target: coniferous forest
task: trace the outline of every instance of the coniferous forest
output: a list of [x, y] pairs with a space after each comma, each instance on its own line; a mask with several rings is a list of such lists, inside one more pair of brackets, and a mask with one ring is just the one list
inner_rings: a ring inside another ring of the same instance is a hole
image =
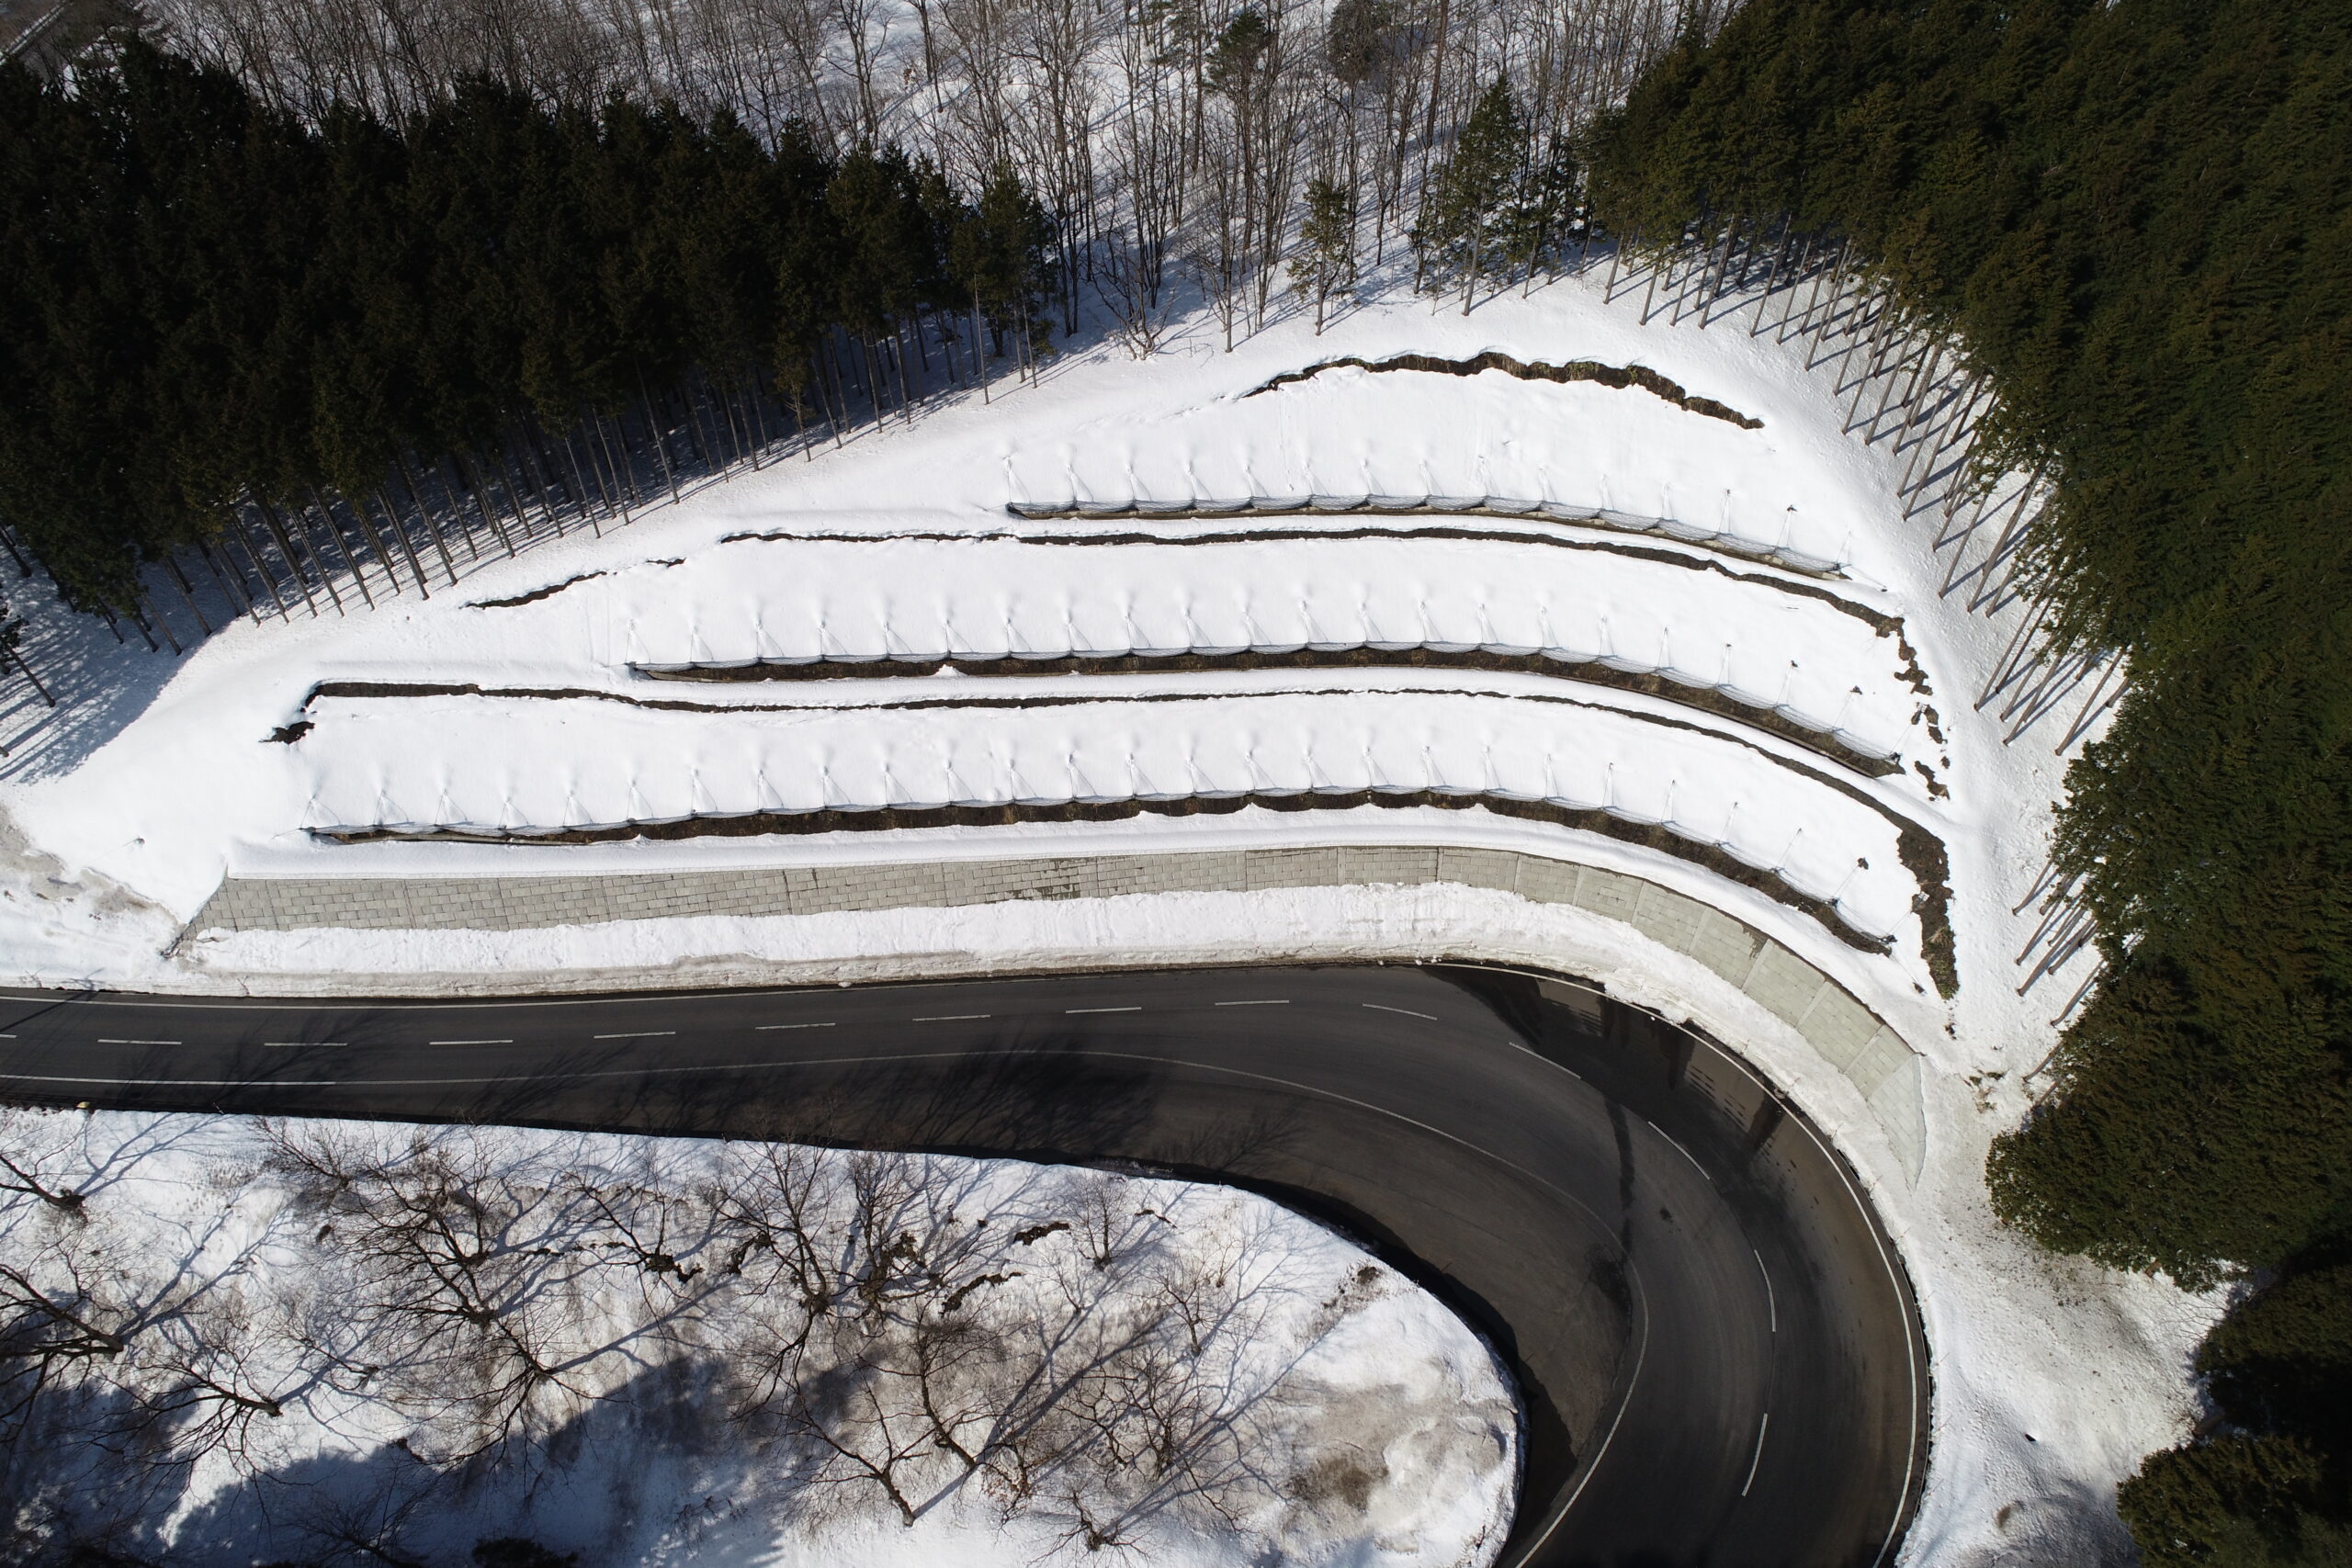
[[2132, 684], [2110, 729], [2071, 770], [2057, 861], [2096, 918], [2108, 976], [2063, 1038], [2051, 1089], [2024, 1125], [1997, 1144], [1988, 1174], [1997, 1212], [2052, 1247], [2197, 1284], [2242, 1277], [2255, 1289], [2201, 1351], [2223, 1432], [2153, 1460], [2123, 1493], [2124, 1513], [2149, 1562], [2344, 1562], [2352, 1545], [2352, 18], [2343, 6], [2265, 0], [1749, 1], [1713, 39], [1668, 53], [1595, 140], [1592, 197], [1605, 224], [1653, 232], [1736, 220], [1845, 234], [1939, 328], [1958, 334], [2000, 389], [1995, 435], [2005, 458], [2056, 481], [2028, 565], [2061, 640], [2127, 655]]
[[1136, 6], [1121, 14], [946, 6], [894, 85], [864, 51], [872, 5], [790, 17], [712, 0], [684, 33], [531, 4], [490, 11], [388, 0], [371, 18], [328, 6], [176, 0], [92, 48], [58, 81], [0, 69], [0, 388], [14, 416], [0, 434], [0, 517], [75, 605], [138, 620], [159, 569], [306, 599], [368, 558], [422, 592], [444, 557], [543, 522], [617, 511], [698, 469], [908, 410], [928, 391], [1026, 369], [1088, 315], [1147, 355], [1181, 297], [1209, 305], [1229, 347], [1292, 291], [1322, 303], [1368, 260], [1409, 249], [1429, 283], [1529, 269], [1569, 242], [1576, 195], [1569, 137], [1671, 39], [1666, 0], [1542, 0], [1457, 15], [1451, 0], [1342, 0], [1326, 16], [1276, 6]]
[[111, 67], [83, 72], [70, 93], [0, 69], [0, 512], [76, 604], [131, 611], [139, 563], [186, 547], [319, 564], [357, 548], [426, 586], [451, 549], [435, 514], [481, 519], [499, 542], [535, 508], [599, 500], [626, 508], [649, 461], [658, 484], [676, 462], [760, 449], [788, 432], [897, 412], [924, 382], [981, 375], [979, 357], [1022, 354], [1037, 328], [1052, 222], [1012, 172], [1001, 168], [967, 199], [892, 147], [836, 154], [795, 123], [763, 144], [722, 110], [698, 122], [669, 105], [552, 106], [491, 79], [472, 78], [392, 124], [340, 106], [313, 124], [265, 106], [224, 69], [195, 65], [132, 39]]

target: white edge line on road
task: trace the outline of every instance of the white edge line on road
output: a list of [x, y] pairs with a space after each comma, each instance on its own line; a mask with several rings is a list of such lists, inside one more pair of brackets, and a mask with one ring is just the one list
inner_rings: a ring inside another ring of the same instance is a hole
[[1777, 1335], [1777, 1314], [1776, 1297], [1770, 1279], [1759, 1252], [1751, 1246], [1751, 1252], [1755, 1257], [1767, 1291], [1770, 1331]]
[[1069, 1009], [1064, 1010], [1066, 1015], [1138, 1012], [1144, 1010], [1139, 1006], [1118, 1006]]
[[1760, 1459], [1769, 1425], [1770, 1412], [1766, 1411], [1760, 1419], [1757, 1443], [1749, 1472], [1739, 1495], [1744, 1497], [1748, 1495], [1760, 1464]]
[[1501, 1043], [1509, 1048], [1516, 1050], [1561, 1073], [1580, 1083], [1586, 1082], [1582, 1076], [1532, 1048], [1522, 1042], [1513, 1039], [1506, 1039]]
[[648, 1031], [608, 1033], [599, 1033], [591, 1037], [595, 1040], [619, 1040], [661, 1037], [672, 1037], [675, 1035], [676, 1031]]
[[1374, 1010], [1380, 1010], [1409, 1016], [1432, 1021], [1439, 1021], [1435, 1016], [1410, 1010], [1380, 1004], [1363, 1003], [1362, 1007]]
[[1712, 1186], [1713, 1177], [1687, 1148], [1645, 1118], [1645, 1122], [1651, 1126], [1653, 1132], [1681, 1154]]
[[[1904, 1338], [1912, 1416], [1906, 1447], [1905, 1482], [1872, 1567], [1885, 1563], [1895, 1548], [1919, 1465], [1920, 1380], [1918, 1358], [1925, 1327], [1917, 1308], [1917, 1297], [1892, 1252], [1883, 1221], [1848, 1169], [1838, 1151], [1825, 1140], [1796, 1098], [1781, 1090], [1731, 1048], [1704, 1041], [1770, 1100], [1796, 1112], [1792, 1119], [1837, 1177], [1864, 1222], [1896, 1299], [1907, 1307]], [[1523, 1564], [1547, 1540], [1582, 1490], [1582, 1483], [1521, 1561]], [[1488, 964], [1484, 967], [1543, 981], [1565, 983], [1559, 976], [1509, 964]], [[1634, 1010], [1669, 1027], [1690, 1031], [1658, 1013], [1637, 1006]], [[1578, 984], [1576, 988], [1606, 998], [1606, 988]], [[1607, 1438], [1592, 1461], [1596, 1467], [1608, 1444]], [[1645, 1353], [1647, 1325], [1645, 1303]]]
[[1602, 1463], [1629, 1406], [1645, 1362], [1650, 1324], [1645, 1292], [1642, 1286], [1638, 1268], [1629, 1267], [1627, 1272], [1634, 1286], [1636, 1300], [1641, 1309], [1641, 1334], [1634, 1365], [1607, 1432], [1566, 1499], [1561, 1503], [1539, 1536], [1517, 1559], [1517, 1565], [1523, 1565], [1532, 1560], [1542, 1550], [1577, 1504], [1589, 1483]]
[[[1708, 1041], [1709, 1048], [1724, 1057], [1767, 1098], [1798, 1112], [1792, 1119], [1835, 1174], [1864, 1222], [1897, 1300], [1909, 1305], [1904, 1338], [1912, 1412], [1904, 1485], [1873, 1565], [1884, 1563], [1895, 1548], [1919, 1461], [1920, 1380], [1917, 1358], [1925, 1326], [1918, 1314], [1917, 1292], [1906, 1288], [1909, 1280], [1889, 1249], [1890, 1237], [1878, 1213], [1858, 1185], [1836, 1149], [1825, 1140], [1795, 1098], [1782, 1092], [1736, 1052]], [[1487, 966], [1541, 980], [1558, 977], [1509, 965]], [[1680, 1029], [1661, 1015], [1639, 1009], [1657, 1021]]]
[[797, 1023], [755, 1026], [755, 1032], [792, 1031], [822, 1028], [836, 1027], [835, 1021], [820, 1021], [819, 1022]]

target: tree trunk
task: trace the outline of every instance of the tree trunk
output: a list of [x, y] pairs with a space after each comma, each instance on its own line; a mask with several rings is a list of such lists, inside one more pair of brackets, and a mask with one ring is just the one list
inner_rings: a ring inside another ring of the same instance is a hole
[[192, 588], [175, 559], [166, 554], [162, 559], [166, 570], [173, 579], [185, 602], [206, 637], [211, 636], [213, 630], [194, 598]]
[[209, 572], [232, 604], [242, 604], [245, 614], [250, 614], [257, 625], [263, 620], [256, 603], [243, 583], [242, 573], [232, 565], [235, 577], [233, 588], [230, 576], [222, 572], [209, 544], [199, 538], [197, 547]]
[[486, 499], [479, 472], [463, 453], [452, 453], [451, 459], [478, 511], [512, 560], [518, 558], [516, 547], [496, 512]]
[[983, 330], [979, 298], [976, 288], [974, 294], [972, 314], [975, 358], [978, 375], [985, 406], [990, 402], [989, 373], [982, 334]]
[[[398, 513], [379, 487], [372, 498], [374, 507], [383, 513], [419, 587], [421, 597], [430, 600], [429, 586], [412, 542], [401, 523]], [[359, 504], [364, 511], [369, 504], [369, 498], [363, 498]]]
[[224, 529], [222, 536], [224, 548], [232, 536], [254, 567], [257, 577], [271, 594], [275, 607], [278, 608], [282, 618], [290, 622], [290, 615], [283, 595], [275, 580], [267, 570], [259, 554], [252, 547], [241, 507], [232, 506], [231, 516], [236, 526], [234, 532]]
[[351, 570], [365, 604], [371, 610], [375, 607], [372, 593], [365, 581], [364, 568], [354, 552], [330, 502], [324, 501], [313, 488], [311, 492], [312, 505], [319, 513], [326, 530]]
[[410, 497], [434, 542], [451, 585], [456, 586], [458, 578], [450, 554], [428, 504], [423, 496], [409, 464], [407, 456], [404, 452], [398, 459], [398, 466]]
[[266, 502], [256, 497], [254, 502], [264, 520], [266, 525], [275, 536], [292, 573], [301, 589], [311, 614], [316, 617], [319, 613], [299, 558], [295, 554], [291, 542]]
[[667, 448], [667, 433], [660, 428], [652, 400], [647, 390], [641, 368], [637, 373], [640, 387], [641, 406], [649, 426], [649, 432], [674, 505], [680, 501], [680, 490]]

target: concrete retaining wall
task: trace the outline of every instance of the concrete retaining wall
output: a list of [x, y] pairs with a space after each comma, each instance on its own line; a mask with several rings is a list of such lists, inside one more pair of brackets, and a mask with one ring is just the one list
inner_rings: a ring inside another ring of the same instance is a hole
[[1925, 1158], [1921, 1061], [1902, 1038], [1862, 1003], [1797, 954], [1736, 919], [1666, 887], [1620, 872], [1506, 850], [1403, 846], [1336, 846], [609, 874], [498, 877], [228, 878], [190, 924], [190, 931], [322, 928], [514, 930], [670, 917], [798, 915], [1190, 891], [1233, 891], [1324, 886], [1450, 884], [1512, 892], [1533, 902], [1571, 905], [1625, 924], [1703, 964], [1792, 1026], [1864, 1096], [1907, 1168], [1916, 1176]]

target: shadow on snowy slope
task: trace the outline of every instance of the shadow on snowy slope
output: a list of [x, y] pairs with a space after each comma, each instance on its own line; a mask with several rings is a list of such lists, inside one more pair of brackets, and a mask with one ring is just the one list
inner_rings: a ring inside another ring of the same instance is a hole
[[689, 1540], [713, 1520], [678, 1515], [678, 1498], [723, 1497], [737, 1506], [752, 1490], [748, 1451], [732, 1441], [695, 1369], [686, 1364], [647, 1371], [556, 1431], [543, 1446], [455, 1471], [436, 1471], [398, 1445], [323, 1455], [234, 1481], [187, 1508], [192, 1470], [130, 1449], [92, 1446], [85, 1434], [107, 1428], [109, 1411], [81, 1396], [46, 1394], [0, 1472], [17, 1503], [0, 1562], [33, 1568], [172, 1563], [208, 1568], [266, 1562], [285, 1565], [466, 1563], [478, 1540], [521, 1536], [598, 1562], [628, 1545]]

